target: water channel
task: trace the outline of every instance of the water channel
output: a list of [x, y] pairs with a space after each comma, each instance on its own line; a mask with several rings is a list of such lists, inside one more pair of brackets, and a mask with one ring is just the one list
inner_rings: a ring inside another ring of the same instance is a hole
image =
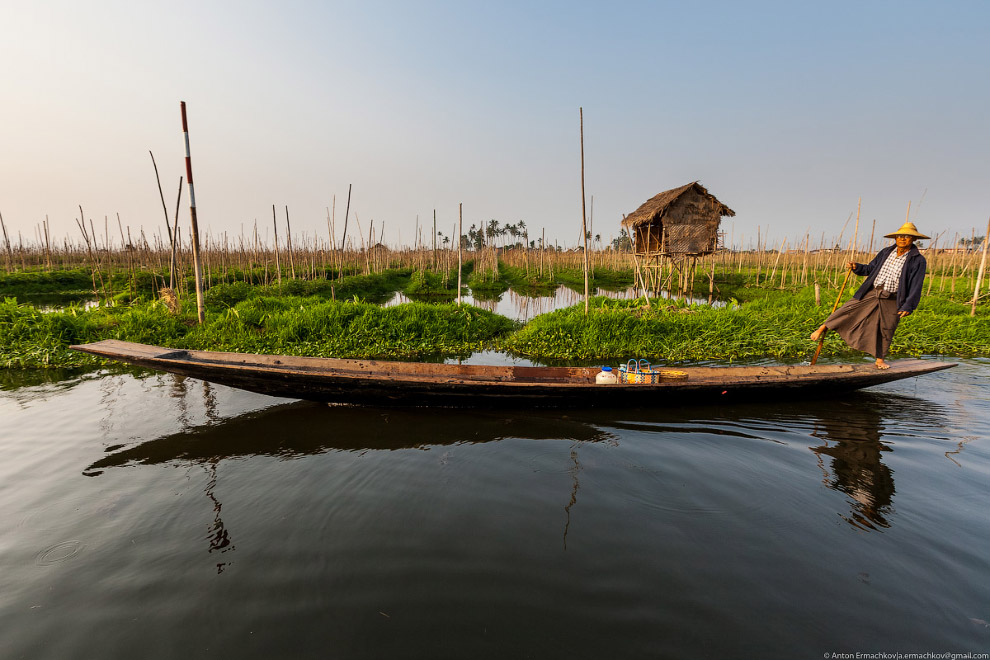
[[399, 410], [320, 405], [275, 399], [163, 374], [125, 370], [70, 375], [7, 371], [0, 382], [0, 646], [3, 658], [548, 658], [818, 658], [840, 652], [990, 652], [990, 487], [990, 360], [962, 360], [956, 368], [834, 400], [626, 410]]
[[[520, 322], [527, 322], [539, 315], [583, 303], [585, 294], [565, 286], [559, 286], [550, 295], [536, 296], [522, 294], [510, 289], [493, 298], [477, 298], [469, 294], [461, 297], [463, 302]], [[634, 299], [642, 295], [642, 290], [630, 287], [622, 290], [596, 289], [591, 291], [591, 296], [602, 296], [623, 300]], [[680, 296], [679, 300], [694, 304], [710, 305], [714, 307], [723, 307], [725, 303], [717, 299], [710, 303], [706, 298]], [[410, 302], [410, 298], [398, 291], [384, 306], [390, 306]], [[660, 291], [659, 296], [661, 301], [670, 300], [674, 295], [667, 291]], [[658, 295], [650, 293], [651, 300]]]

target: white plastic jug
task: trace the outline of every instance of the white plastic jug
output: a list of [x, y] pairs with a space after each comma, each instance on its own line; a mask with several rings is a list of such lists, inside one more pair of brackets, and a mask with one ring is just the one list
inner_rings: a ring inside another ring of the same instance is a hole
[[618, 378], [610, 366], [603, 366], [600, 372], [596, 376], [596, 384], [614, 384], [618, 382]]

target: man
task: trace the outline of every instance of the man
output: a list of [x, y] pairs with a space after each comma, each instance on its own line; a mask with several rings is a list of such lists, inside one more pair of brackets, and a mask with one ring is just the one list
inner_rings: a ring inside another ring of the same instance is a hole
[[810, 337], [817, 342], [829, 328], [835, 331], [852, 347], [875, 356], [877, 369], [888, 369], [889, 365], [884, 360], [899, 321], [917, 308], [920, 300], [927, 264], [925, 259], [914, 244], [915, 240], [930, 238], [918, 231], [914, 223], [906, 222], [900, 229], [884, 237], [895, 239], [895, 244], [881, 250], [868, 265], [849, 261], [848, 266], [855, 274], [867, 277], [851, 299], [831, 315]]

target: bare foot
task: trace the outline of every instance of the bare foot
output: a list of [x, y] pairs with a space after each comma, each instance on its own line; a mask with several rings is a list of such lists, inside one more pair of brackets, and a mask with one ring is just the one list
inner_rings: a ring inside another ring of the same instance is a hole
[[882, 358], [878, 358], [875, 363], [877, 368], [882, 370], [889, 369], [890, 365], [885, 362]]
[[810, 341], [818, 341], [826, 330], [826, 326], [822, 325], [815, 331], [810, 335]]

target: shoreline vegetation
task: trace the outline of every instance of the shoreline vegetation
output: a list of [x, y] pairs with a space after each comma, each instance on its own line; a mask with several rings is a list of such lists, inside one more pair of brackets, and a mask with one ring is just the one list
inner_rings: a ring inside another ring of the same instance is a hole
[[[203, 251], [206, 322], [198, 325], [190, 249], [177, 241], [175, 269], [170, 275], [171, 250], [168, 243], [126, 240], [121, 230], [121, 247], [89, 235], [85, 244], [55, 246], [46, 239], [31, 246], [5, 244], [5, 271], [0, 273], [0, 368], [93, 368], [106, 362], [68, 349], [70, 345], [111, 338], [178, 348], [313, 356], [424, 360], [464, 357], [481, 350], [499, 351], [539, 363], [621, 363], [633, 357], [668, 363], [773, 359], [792, 363], [809, 359], [815, 347], [807, 335], [826, 317], [839, 292], [846, 260], [869, 261], [874, 247], [823, 250], [771, 248], [720, 251], [698, 259], [693, 268], [654, 268], [649, 294], [641, 287], [647, 264], [632, 255], [620, 239], [590, 251], [590, 290], [633, 291], [633, 297], [592, 296], [587, 315], [583, 303], [537, 315], [524, 324], [458, 300], [457, 250], [448, 246], [393, 250], [379, 243], [359, 250], [331, 249], [333, 242], [305, 237], [273, 251], [257, 241], [233, 243], [207, 238]], [[990, 357], [990, 285], [985, 278], [972, 316], [972, 298], [980, 264], [980, 250], [927, 250], [929, 267], [920, 308], [902, 321], [891, 348], [892, 358], [912, 356]], [[584, 295], [583, 251], [544, 246], [516, 228], [515, 243], [499, 245], [490, 236], [465, 244], [461, 293], [481, 303], [498, 300], [509, 288], [520, 296], [551, 296], [562, 285]], [[861, 359], [831, 332], [824, 341], [823, 357]], [[860, 280], [853, 277], [841, 298], [849, 299]], [[412, 302], [384, 306], [398, 292]]]

